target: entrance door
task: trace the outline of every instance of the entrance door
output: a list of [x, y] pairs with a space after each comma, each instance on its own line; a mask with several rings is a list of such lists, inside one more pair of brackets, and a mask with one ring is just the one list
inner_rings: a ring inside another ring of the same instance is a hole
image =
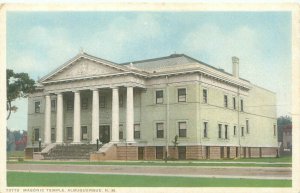
[[179, 146], [178, 149], [178, 156], [179, 160], [185, 160], [186, 158], [186, 147], [184, 146]]
[[70, 127], [65, 128], [67, 129], [67, 139], [68, 141], [72, 141], [73, 139], [73, 129], [74, 128]]
[[144, 147], [138, 147], [138, 160], [144, 160]]
[[110, 126], [108, 125], [101, 125], [99, 128], [99, 140], [103, 143], [109, 143], [110, 141]]

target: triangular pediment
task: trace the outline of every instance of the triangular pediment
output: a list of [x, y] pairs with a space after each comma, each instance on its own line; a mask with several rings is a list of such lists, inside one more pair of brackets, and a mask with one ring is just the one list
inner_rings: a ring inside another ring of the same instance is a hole
[[120, 65], [109, 62], [104, 60], [86, 57], [84, 55], [79, 57], [78, 57], [65, 64], [53, 72], [46, 76], [42, 79], [42, 82], [56, 81], [65, 80], [69, 80], [75, 78], [77, 79], [80, 78], [92, 77], [105, 75], [114, 74], [125, 72], [127, 71], [127, 69]]

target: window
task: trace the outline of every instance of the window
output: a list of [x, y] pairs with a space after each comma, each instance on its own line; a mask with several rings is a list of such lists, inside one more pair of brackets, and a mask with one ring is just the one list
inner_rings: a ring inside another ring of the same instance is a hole
[[234, 135], [236, 135], [236, 126], [234, 126], [233, 131]]
[[248, 135], [249, 133], [249, 120], [246, 120], [246, 131]]
[[54, 111], [55, 113], [56, 109], [56, 99], [52, 99], [54, 100], [51, 100], [51, 111]]
[[156, 104], [162, 104], [163, 102], [163, 90], [157, 90], [156, 93]]
[[88, 139], [87, 126], [81, 126], [81, 140], [87, 140]]
[[162, 123], [156, 123], [156, 137], [159, 138], [164, 138], [164, 124]]
[[72, 100], [68, 100], [67, 103], [67, 111], [72, 111], [73, 109], [74, 101]]
[[207, 103], [207, 89], [203, 89], [203, 103]]
[[227, 109], [228, 105], [228, 96], [226, 95], [224, 95], [224, 107], [226, 107]]
[[134, 124], [134, 139], [140, 139], [140, 124]]
[[242, 98], [240, 102], [241, 104], [241, 111], [244, 111], [243, 100]]
[[233, 108], [235, 111], [236, 107], [236, 99], [237, 98], [233, 97]]
[[35, 104], [35, 113], [40, 113], [40, 101], [36, 101]]
[[207, 132], [208, 126], [208, 122], [204, 122], [203, 127], [204, 125], [204, 138], [207, 138], [208, 137]]
[[100, 108], [105, 108], [106, 106], [106, 97], [104, 96], [100, 96], [99, 100], [99, 104]]
[[244, 136], [244, 127], [241, 127], [241, 136]]
[[275, 137], [276, 135], [276, 125], [274, 124], [273, 127], [273, 131]]
[[86, 97], [84, 98], [82, 98], [81, 101], [81, 109], [88, 109], [88, 98]]
[[55, 142], [56, 139], [55, 134], [55, 128], [51, 128], [51, 141], [54, 142]]
[[156, 159], [163, 159], [163, 147], [161, 146], [157, 146], [156, 149]]
[[225, 125], [225, 139], [228, 139], [228, 125]]
[[34, 131], [34, 136], [33, 134], [34, 138], [34, 141], [37, 141], [35, 142], [39, 141], [40, 136], [39, 129], [40, 128], [35, 128]]
[[180, 122], [178, 123], [179, 129], [179, 137], [186, 137], [187, 135], [187, 126], [186, 122]]
[[222, 124], [218, 124], [218, 138], [221, 139], [222, 137]]
[[178, 102], [186, 102], [186, 88], [181, 88], [179, 89], [178, 90]]
[[123, 94], [119, 95], [119, 107], [123, 107], [123, 95], [121, 95]]
[[123, 139], [124, 135], [123, 137], [123, 126], [121, 123], [119, 126], [119, 139]]
[[70, 127], [65, 128], [67, 129], [67, 140], [73, 140], [73, 129], [74, 128]]

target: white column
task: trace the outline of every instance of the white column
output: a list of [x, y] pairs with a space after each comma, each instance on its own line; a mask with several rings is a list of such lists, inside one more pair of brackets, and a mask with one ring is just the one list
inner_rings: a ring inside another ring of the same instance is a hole
[[131, 87], [127, 87], [127, 99], [126, 116], [126, 141], [129, 142], [134, 142], [134, 127], [133, 129], [134, 123], [134, 116], [133, 99], [133, 87], [129, 86]]
[[50, 144], [51, 142], [51, 103], [50, 96], [48, 93], [45, 97], [45, 111], [44, 116], [45, 114], [44, 125], [44, 143], [46, 144]]
[[58, 93], [57, 96], [57, 110], [56, 127], [56, 143], [63, 143], [63, 97], [62, 93]]
[[80, 92], [78, 91], [74, 91], [74, 121], [73, 128], [74, 126], [73, 133], [73, 143], [80, 143], [81, 124], [80, 121], [81, 117], [80, 112]]
[[99, 93], [98, 89], [94, 89], [93, 92], [93, 96], [92, 113], [92, 143], [96, 143], [96, 141], [99, 137]]
[[119, 142], [119, 97], [118, 88], [113, 88], [112, 91], [112, 142]]

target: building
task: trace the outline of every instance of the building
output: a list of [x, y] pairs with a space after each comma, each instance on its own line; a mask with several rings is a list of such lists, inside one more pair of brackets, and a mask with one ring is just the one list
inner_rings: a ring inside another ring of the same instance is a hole
[[164, 159], [167, 154], [170, 159], [211, 159], [245, 157], [275, 157], [278, 149], [276, 118], [276, 97], [275, 93], [255, 85], [248, 81], [239, 77], [239, 61], [238, 57], [233, 57], [232, 74], [209, 65], [183, 54], [175, 54], [165, 57], [119, 64], [95, 57], [82, 52], [38, 81], [37, 91], [28, 98], [28, 141], [37, 141], [40, 137], [47, 151], [59, 144], [82, 144], [86, 143], [95, 144], [98, 138], [104, 145], [96, 152], [91, 152], [90, 160], [121, 159], [135, 160], [142, 159], [149, 160]]

